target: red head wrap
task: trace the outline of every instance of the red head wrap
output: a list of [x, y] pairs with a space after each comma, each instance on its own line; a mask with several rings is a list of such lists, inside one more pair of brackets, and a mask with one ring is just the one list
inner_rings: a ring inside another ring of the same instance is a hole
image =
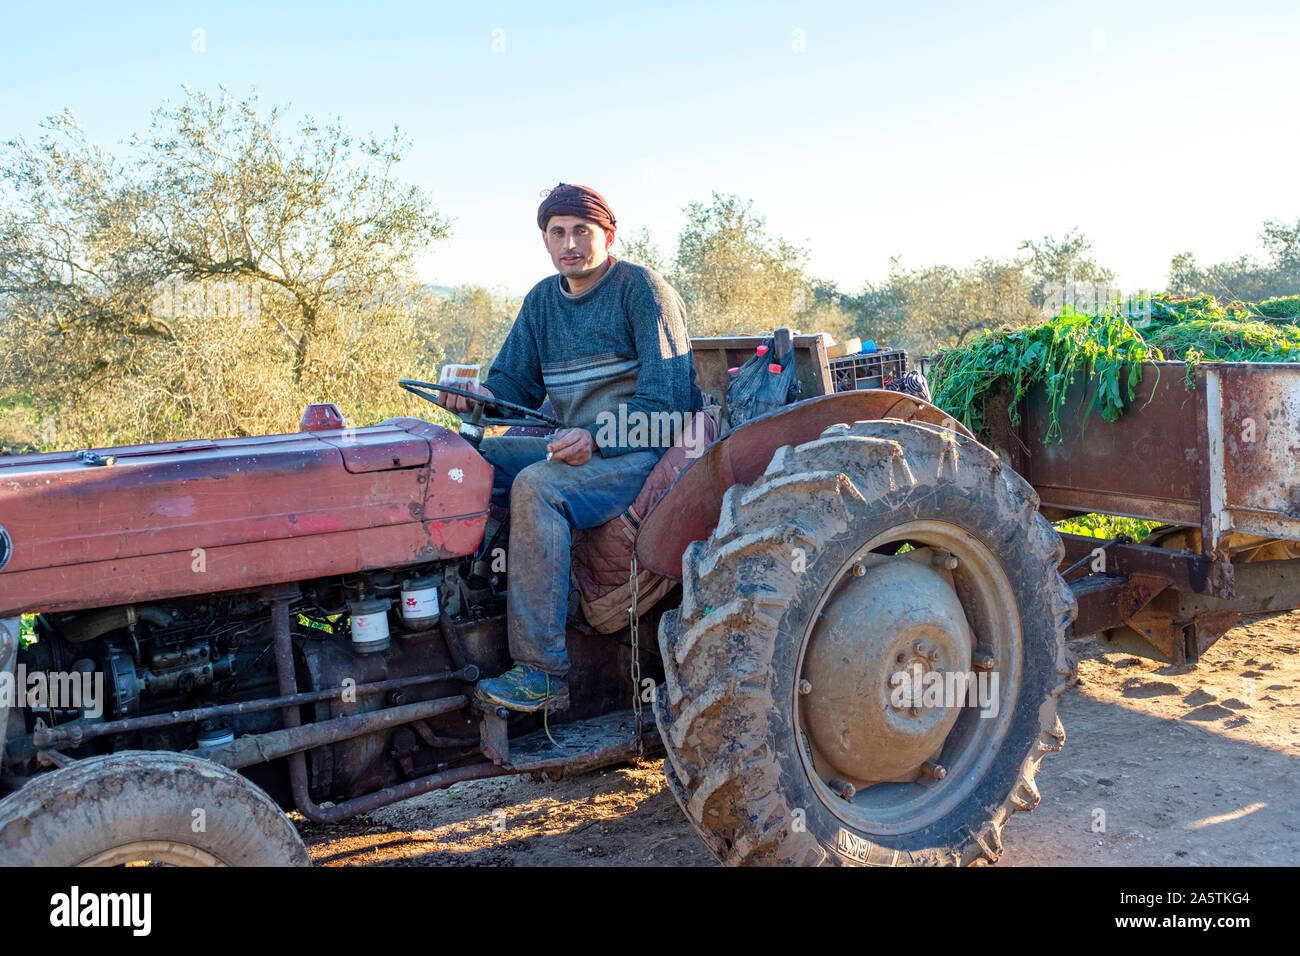
[[560, 183], [547, 194], [538, 208], [537, 220], [539, 228], [545, 233], [550, 216], [572, 215], [594, 223], [608, 232], [615, 229], [616, 221], [609, 206], [597, 191], [586, 186]]

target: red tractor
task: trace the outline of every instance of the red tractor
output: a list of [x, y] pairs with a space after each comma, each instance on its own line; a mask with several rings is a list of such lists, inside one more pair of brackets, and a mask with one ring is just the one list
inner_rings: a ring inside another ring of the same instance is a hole
[[[145, 859], [184, 864], [307, 864], [308, 854], [282, 807], [330, 823], [457, 782], [500, 775], [598, 768], [663, 748], [667, 783], [706, 844], [726, 863], [965, 863], [996, 860], [1006, 818], [1037, 803], [1034, 775], [1041, 757], [1064, 742], [1055, 707], [1068, 676], [1064, 642], [1076, 605], [1057, 568], [1065, 551], [1028, 483], [933, 404], [890, 390], [833, 391], [822, 336], [795, 337], [804, 400], [731, 430], [692, 460], [665, 458], [678, 476], [658, 503], [616, 519], [630, 546], [620, 570], [630, 613], [597, 629], [575, 600], [568, 626], [570, 708], [547, 714], [510, 714], [474, 700], [473, 682], [509, 667], [504, 614], [505, 575], [527, 573], [529, 556], [504, 552], [509, 518], [490, 507], [491, 469], [475, 448], [484, 426], [543, 424], [539, 412], [490, 421], [477, 409], [460, 434], [411, 417], [348, 429], [333, 406], [310, 406], [299, 433], [0, 458], [0, 678], [9, 680], [0, 702], [0, 864], [109, 864]], [[723, 392], [727, 373], [760, 339], [696, 340], [697, 377], [704, 391]], [[19, 640], [22, 615], [35, 615], [32, 633]]]

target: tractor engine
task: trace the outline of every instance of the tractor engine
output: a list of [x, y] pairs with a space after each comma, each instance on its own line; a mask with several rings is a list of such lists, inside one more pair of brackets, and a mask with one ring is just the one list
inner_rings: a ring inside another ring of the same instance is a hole
[[[21, 705], [10, 714], [6, 760], [9, 772], [22, 779], [38, 770], [35, 751], [21, 741], [41, 724], [57, 727], [78, 719], [89, 724], [230, 705], [278, 696], [273, 630], [267, 606], [255, 592], [37, 615], [31, 643], [19, 651], [16, 687]], [[504, 579], [471, 558], [302, 582], [292, 613], [298, 692], [314, 692], [455, 670], [470, 664], [493, 666], [505, 658]], [[462, 714], [445, 714], [395, 731], [375, 732], [308, 751], [311, 791], [317, 800], [340, 800], [421, 775], [477, 754], [478, 728]], [[281, 709], [266, 708], [93, 737], [67, 755], [79, 757], [130, 749], [183, 751], [229, 743], [237, 736], [282, 728]], [[458, 693], [456, 682], [448, 679], [350, 699], [345, 693], [303, 706], [304, 723]], [[284, 789], [262, 775], [260, 780], [273, 795]]]
[[[45, 709], [25, 708], [29, 732], [37, 718], [52, 726], [77, 718], [113, 720], [248, 698], [275, 692], [273, 661], [265, 653], [270, 639], [265, 611], [253, 598], [215, 595], [202, 599], [161, 604], [121, 606], [104, 610], [38, 615], [34, 630], [35, 642], [18, 654], [29, 684], [35, 675], [79, 673], [100, 677], [102, 686], [76, 708], [54, 706], [52, 691]], [[203, 727], [180, 725], [148, 733], [148, 741], [111, 736], [109, 750], [131, 748], [184, 749], [195, 746]]]
[[[295, 695], [316, 696], [298, 705], [302, 724], [463, 693], [469, 665], [505, 655], [502, 582], [476, 573], [488, 537], [492, 467], [463, 439], [443, 427], [405, 417], [364, 428], [345, 428], [336, 409], [312, 405], [298, 434], [170, 443], [7, 457], [0, 464], [0, 526], [6, 543], [0, 573], [0, 619], [33, 614], [30, 638], [19, 652], [0, 768], [0, 791], [11, 789], [52, 761], [129, 749], [181, 751], [221, 746], [243, 735], [282, 729], [284, 706], [255, 703], [282, 696], [269, 593], [289, 595]], [[393, 731], [371, 733], [307, 751], [313, 796], [334, 801], [396, 783], [475, 753], [476, 731], [464, 713], [445, 713]], [[78, 721], [77, 741], [52, 754], [39, 755], [32, 734]], [[268, 767], [250, 767], [246, 772], [280, 800], [285, 789], [255, 775]], [[351, 696], [347, 689], [379, 682], [399, 684]], [[283, 778], [284, 758], [268, 765]]]

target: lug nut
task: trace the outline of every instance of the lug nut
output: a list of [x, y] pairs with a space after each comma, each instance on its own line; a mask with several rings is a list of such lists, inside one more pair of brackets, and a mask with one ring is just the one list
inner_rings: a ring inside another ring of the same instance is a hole
[[861, 577], [865, 575], [866, 571], [865, 565], [859, 562], [854, 564], [850, 572], [856, 577]]
[[935, 554], [932, 559], [932, 563], [935, 567], [951, 571], [956, 569], [959, 563], [958, 559], [954, 556], [950, 554]]
[[811, 693], [812, 689], [812, 684], [807, 679], [800, 679], [798, 686], [798, 690], [801, 695], [806, 695]]
[[946, 768], [934, 760], [927, 760], [920, 766], [921, 775], [927, 778], [937, 780], [941, 780], [945, 778], [947, 773]]
[[981, 650], [977, 650], [972, 653], [971, 662], [973, 671], [991, 671], [994, 667], [996, 662], [994, 657], [991, 653]]
[[852, 784], [838, 778], [832, 778], [826, 782], [835, 792], [844, 799], [849, 800], [855, 796], [856, 792], [856, 787]]

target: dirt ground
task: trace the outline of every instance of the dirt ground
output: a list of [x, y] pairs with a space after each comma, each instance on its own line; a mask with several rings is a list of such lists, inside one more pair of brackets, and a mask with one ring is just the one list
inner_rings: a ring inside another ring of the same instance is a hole
[[[1219, 641], [1196, 666], [1168, 666], [1108, 650], [1094, 639], [1071, 642], [1071, 651], [1079, 660], [1079, 683], [1065, 692], [1059, 711], [1068, 736], [1064, 751], [1047, 757], [1037, 778], [1043, 801], [1035, 812], [1015, 815], [1004, 833], [1003, 865], [1300, 866], [1300, 611], [1266, 620], [1247, 620]], [[512, 777], [467, 782], [377, 811], [367, 820], [323, 827], [295, 818], [317, 866], [525, 866], [716, 865], [663, 785], [660, 759], [551, 782]]]

